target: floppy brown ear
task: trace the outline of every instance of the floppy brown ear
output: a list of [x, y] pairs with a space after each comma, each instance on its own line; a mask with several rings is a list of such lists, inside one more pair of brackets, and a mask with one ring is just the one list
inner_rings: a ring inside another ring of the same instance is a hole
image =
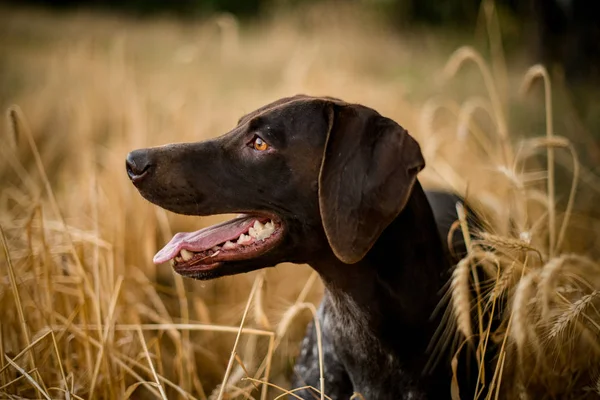
[[358, 105], [341, 105], [333, 103], [333, 113], [322, 162], [319, 178], [319, 205], [324, 230], [334, 254], [344, 263], [351, 264], [360, 261], [372, 247], [382, 232], [397, 216], [405, 206], [411, 193], [417, 175], [425, 166], [419, 144], [409, 135], [407, 131], [391, 119], [383, 117], [374, 110]]

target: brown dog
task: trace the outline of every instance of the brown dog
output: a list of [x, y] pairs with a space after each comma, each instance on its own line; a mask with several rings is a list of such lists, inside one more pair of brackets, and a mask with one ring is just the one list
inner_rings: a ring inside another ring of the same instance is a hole
[[[322, 329], [325, 373], [324, 392], [334, 399], [347, 399], [356, 391], [368, 399], [450, 399], [451, 370], [446, 358], [426, 374], [427, 348], [441, 320], [431, 317], [449, 275], [450, 262], [442, 240], [456, 216], [453, 210], [457, 198], [449, 194], [432, 192], [426, 195], [417, 180], [417, 175], [425, 165], [418, 143], [398, 124], [369, 108], [331, 98], [297, 96], [279, 100], [242, 117], [233, 130], [215, 139], [197, 143], [175, 144], [134, 151], [127, 156], [127, 173], [145, 199], [174, 212], [192, 215], [244, 213], [235, 219], [193, 233], [178, 233], [155, 257], [156, 264], [171, 261], [176, 272], [197, 279], [210, 279], [272, 266], [282, 262], [307, 263], [320, 274], [326, 287], [326, 294], [318, 312]], [[295, 385], [320, 387], [315, 331], [310, 326], [296, 368]], [[314, 398], [314, 393], [306, 391], [298, 393], [305, 398]]]

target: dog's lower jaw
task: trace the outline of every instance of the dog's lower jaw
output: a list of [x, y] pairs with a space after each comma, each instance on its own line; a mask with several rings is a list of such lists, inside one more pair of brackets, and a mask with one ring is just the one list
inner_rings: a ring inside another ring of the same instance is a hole
[[[426, 350], [440, 321], [430, 318], [440, 299], [435, 295], [441, 292], [444, 282], [444, 274], [449, 268], [431, 210], [427, 203], [422, 188], [417, 184], [405, 209], [385, 231], [363, 260], [353, 265], [344, 264], [333, 257], [311, 263], [312, 267], [320, 273], [326, 287], [326, 296], [322, 305], [323, 309], [320, 315], [323, 334], [328, 336], [332, 342], [331, 348], [344, 366], [354, 386], [353, 390], [362, 394], [367, 399], [450, 398], [450, 378], [448, 365], [442, 365], [430, 374], [424, 373], [430, 355]], [[394, 253], [394, 260], [388, 257]]]
[[275, 267], [278, 263], [266, 261], [264, 263], [256, 264], [254, 263], [238, 262], [223, 263], [215, 268], [203, 271], [191, 271], [185, 274], [178, 273], [187, 278], [203, 281], [208, 281], [227, 276], [239, 275], [241, 274], [248, 273], [262, 269], [271, 268]]

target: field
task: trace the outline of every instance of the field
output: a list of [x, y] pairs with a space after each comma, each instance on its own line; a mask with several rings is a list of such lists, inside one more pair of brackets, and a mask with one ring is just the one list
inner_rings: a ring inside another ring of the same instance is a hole
[[[176, 232], [198, 229], [228, 217], [184, 217], [161, 210], [142, 199], [126, 176], [123, 160], [131, 149], [175, 142], [203, 140], [227, 132], [243, 114], [280, 97], [296, 94], [329, 95], [370, 106], [399, 122], [420, 141], [427, 165], [420, 178], [424, 186], [455, 190], [486, 211], [487, 223], [467, 258], [456, 268], [449, 301], [450, 328], [484, 346], [489, 337], [502, 343], [496, 386], [512, 378], [509, 388], [525, 393], [525, 386], [554, 393], [600, 394], [595, 367], [600, 358], [600, 316], [599, 221], [594, 201], [600, 191], [600, 179], [593, 169], [592, 138], [578, 125], [560, 86], [543, 79], [546, 69], [528, 66], [520, 57], [505, 63], [494, 10], [482, 12], [482, 27], [476, 37], [422, 30], [400, 33], [364, 9], [338, 6], [309, 6], [298, 12], [274, 11], [272, 15], [242, 25], [228, 14], [191, 22], [168, 18], [136, 19], [83, 11], [57, 14], [41, 10], [2, 9], [0, 13], [0, 105], [5, 112], [0, 134], [0, 236], [0, 396], [11, 398], [274, 398], [286, 391], [301, 337], [323, 290], [318, 277], [307, 266], [287, 265], [205, 283], [180, 278], [167, 265], [153, 266], [151, 257]], [[480, 314], [504, 312], [506, 322], [497, 333], [472, 325], [465, 317], [474, 308]], [[485, 291], [469, 298], [470, 270], [482, 267], [490, 277]], [[481, 308], [481, 304], [495, 304], [500, 297], [507, 298], [507, 310]], [[533, 362], [537, 369], [526, 385], [521, 378]]]

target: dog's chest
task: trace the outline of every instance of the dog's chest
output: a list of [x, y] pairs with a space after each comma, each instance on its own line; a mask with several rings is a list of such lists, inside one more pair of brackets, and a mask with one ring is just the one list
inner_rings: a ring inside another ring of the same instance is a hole
[[369, 327], [367, 322], [369, 319], [365, 311], [356, 306], [350, 299], [346, 299], [341, 303], [329, 303], [334, 300], [329, 299], [324, 301], [319, 311], [319, 315], [324, 333], [331, 339], [331, 349], [344, 366], [354, 387], [354, 391], [362, 394], [365, 399], [407, 399], [416, 400], [425, 399], [424, 394], [418, 390], [411, 376], [404, 369], [401, 362], [393, 352], [387, 351]]
[[364, 311], [357, 307], [351, 299], [346, 299], [342, 302], [337, 302], [331, 299], [325, 299], [319, 311], [319, 315], [323, 329], [332, 340], [336, 353], [347, 363], [354, 364], [359, 363], [363, 365], [370, 363], [375, 363], [382, 354], [381, 347], [378, 341], [369, 331], [367, 324], [367, 319]]

